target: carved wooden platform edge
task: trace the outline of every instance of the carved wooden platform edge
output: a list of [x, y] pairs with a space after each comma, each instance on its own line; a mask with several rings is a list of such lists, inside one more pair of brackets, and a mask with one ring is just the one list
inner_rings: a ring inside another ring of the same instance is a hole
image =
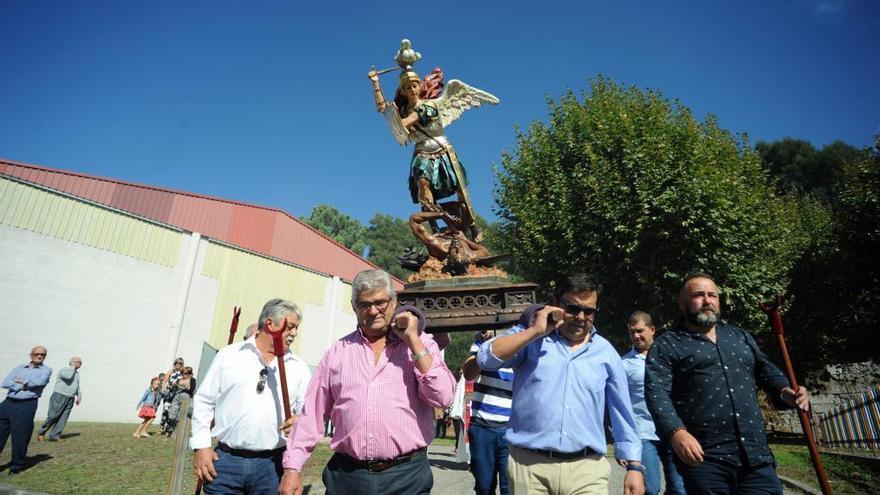
[[482, 285], [456, 284], [454, 277], [447, 286], [434, 286], [430, 288], [407, 288], [397, 293], [399, 304], [409, 304], [419, 308], [425, 313], [427, 330], [431, 332], [453, 332], [508, 328], [517, 322], [521, 313], [530, 305], [535, 303], [537, 285], [530, 283], [497, 283]]

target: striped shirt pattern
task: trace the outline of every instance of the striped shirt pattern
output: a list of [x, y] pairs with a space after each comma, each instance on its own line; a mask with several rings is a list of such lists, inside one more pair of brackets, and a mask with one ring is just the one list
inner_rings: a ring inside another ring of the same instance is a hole
[[[496, 423], [508, 423], [511, 412], [514, 371], [510, 368], [502, 368], [496, 371], [490, 371], [482, 370], [475, 380], [472, 402], [472, 417], [481, 419]], [[475, 356], [479, 349], [479, 344], [475, 342], [470, 349], [470, 355]]]

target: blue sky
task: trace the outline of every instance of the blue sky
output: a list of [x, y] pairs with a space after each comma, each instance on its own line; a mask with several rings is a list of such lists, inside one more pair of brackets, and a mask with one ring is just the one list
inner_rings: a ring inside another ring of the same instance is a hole
[[[0, 157], [37, 164], [282, 208], [300, 217], [325, 202], [365, 222], [377, 211], [403, 217], [414, 211], [405, 185], [411, 150], [396, 145], [375, 108], [366, 74], [371, 66], [390, 67], [401, 38], [409, 38], [424, 58], [416, 67], [422, 75], [438, 64], [451, 77], [496, 94], [502, 105], [469, 110], [447, 132], [469, 172], [476, 211], [492, 220], [493, 167], [514, 144], [515, 128], [547, 116], [546, 98], [588, 87], [588, 80], [600, 73], [620, 83], [654, 89], [689, 106], [699, 118], [713, 112], [726, 130], [748, 133], [753, 142], [791, 137], [806, 139], [819, 147], [838, 139], [862, 148], [880, 131], [880, 1], [790, 0], [725, 2], [539, 1], [433, 2], [371, 2], [144, 0], [0, 0]], [[397, 77], [388, 74], [382, 81], [387, 96], [392, 96]]]

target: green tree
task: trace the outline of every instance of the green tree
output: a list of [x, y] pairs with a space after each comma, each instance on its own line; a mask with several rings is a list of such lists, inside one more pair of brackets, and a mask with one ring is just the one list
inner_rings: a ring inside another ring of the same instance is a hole
[[758, 156], [744, 135], [737, 137], [720, 128], [712, 115], [699, 123], [681, 103], [665, 99], [659, 92], [622, 87], [600, 75], [579, 98], [571, 91], [549, 106], [548, 123], [534, 122], [525, 133], [518, 131], [516, 151], [504, 154], [495, 195], [503, 248], [515, 255], [517, 269], [528, 279], [545, 286], [569, 269], [587, 269], [606, 285], [600, 303], [599, 328], [618, 329], [618, 341], [622, 341], [625, 318], [635, 308], [653, 312], [664, 325], [678, 316], [672, 300], [685, 273], [700, 269], [713, 274], [723, 288], [726, 317], [755, 331], [766, 327], [766, 319], [755, 306], [769, 294], [786, 287], [793, 258], [805, 249], [809, 239], [793, 198], [777, 197]]
[[841, 141], [836, 141], [818, 150], [810, 143], [804, 140], [786, 138], [772, 143], [760, 142], [755, 147], [766, 167], [777, 180], [777, 188], [780, 193], [795, 192], [805, 192], [829, 203], [833, 197], [832, 188], [845, 164], [858, 158], [860, 150]]
[[316, 205], [309, 216], [303, 217], [303, 221], [360, 255], [364, 251], [366, 228], [357, 220], [342, 213], [334, 207], [329, 205]]
[[822, 373], [827, 363], [856, 362], [878, 358], [872, 330], [880, 325], [880, 260], [876, 254], [880, 248], [880, 136], [876, 136], [874, 149], [866, 149], [856, 158], [842, 165], [838, 181], [833, 186], [835, 201], [827, 219], [820, 219], [813, 227], [814, 234], [811, 246], [798, 261], [793, 272], [791, 293], [793, 302], [785, 315], [787, 336], [798, 358], [795, 362], [802, 372], [811, 375]]
[[389, 273], [402, 280], [412, 273], [400, 267], [397, 257], [403, 253], [407, 247], [419, 244], [412, 234], [407, 221], [387, 214], [376, 213], [372, 218], [366, 232], [366, 241], [370, 248], [369, 260]]

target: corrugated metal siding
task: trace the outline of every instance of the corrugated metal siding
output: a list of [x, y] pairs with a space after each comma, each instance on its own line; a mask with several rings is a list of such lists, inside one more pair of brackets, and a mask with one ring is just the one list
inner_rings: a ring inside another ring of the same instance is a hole
[[[331, 239], [305, 225], [299, 220], [279, 210], [118, 181], [60, 170], [13, 162], [0, 159], [0, 172], [11, 175], [96, 202], [134, 213], [138, 215], [194, 232], [257, 252], [351, 281], [359, 271], [376, 267]], [[403, 285], [395, 279], [395, 285], [399, 288]]]
[[[209, 344], [218, 348], [226, 345], [233, 306], [242, 306], [239, 329], [242, 333], [248, 325], [256, 322], [263, 305], [269, 299], [279, 297], [293, 301], [303, 308], [306, 304], [325, 305], [324, 299], [329, 281], [327, 277], [290, 265], [284, 265], [273, 260], [209, 241], [201, 274], [218, 279], [219, 287]], [[303, 321], [302, 332], [308, 332], [309, 321]], [[295, 352], [299, 349], [299, 338], [295, 346]]]
[[176, 231], [31, 186], [0, 177], [0, 223], [128, 256], [172, 267], [177, 265], [180, 249], [182, 233]]

